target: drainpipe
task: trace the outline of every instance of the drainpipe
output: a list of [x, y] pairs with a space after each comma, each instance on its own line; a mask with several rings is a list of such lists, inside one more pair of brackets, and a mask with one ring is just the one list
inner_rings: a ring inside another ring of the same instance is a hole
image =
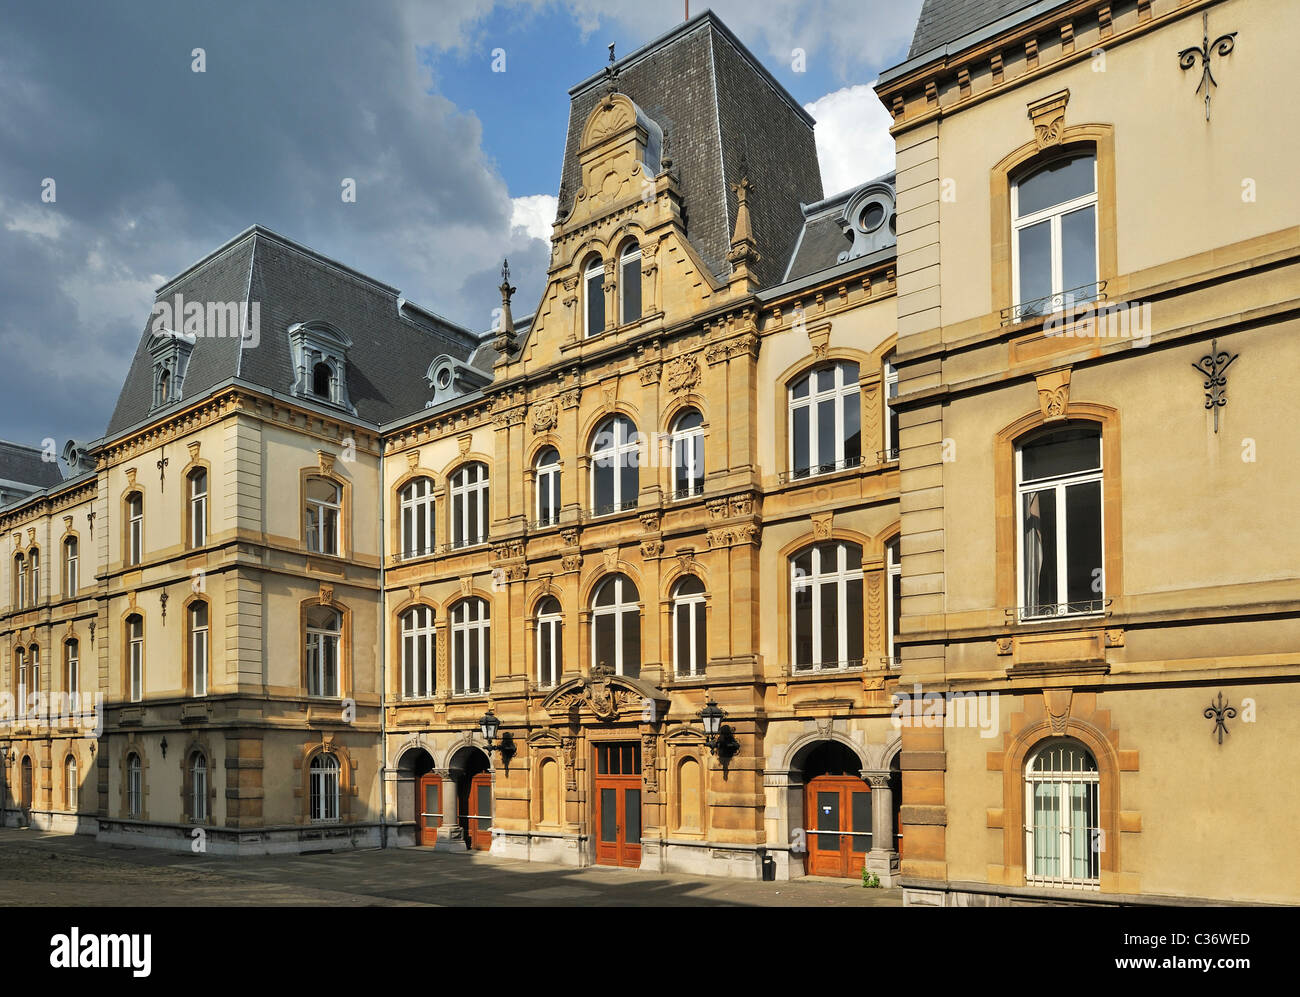
[[386, 849], [388, 834], [386, 799], [387, 791], [387, 728], [386, 637], [387, 627], [386, 584], [387, 556], [385, 540], [385, 512], [386, 486], [383, 441], [380, 437], [378, 505], [380, 568], [380, 589], [379, 596], [380, 618], [378, 628], [381, 726], [380, 761], [379, 771], [381, 806], [381, 848]]

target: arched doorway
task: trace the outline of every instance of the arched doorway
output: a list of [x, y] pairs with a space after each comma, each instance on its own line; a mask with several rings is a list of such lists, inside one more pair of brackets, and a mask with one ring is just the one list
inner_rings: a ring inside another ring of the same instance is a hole
[[442, 794], [442, 777], [434, 771], [434, 760], [428, 751], [418, 746], [405, 751], [399, 760], [397, 795], [399, 823], [410, 821], [415, 823], [414, 841], [415, 845], [434, 846], [443, 817]]
[[475, 850], [488, 850], [491, 845], [491, 832], [493, 816], [492, 779], [489, 759], [483, 751], [477, 747], [467, 746], [456, 753], [448, 765], [456, 784], [458, 822], [468, 848]]
[[873, 804], [870, 785], [861, 777], [862, 761], [852, 749], [838, 741], [822, 741], [810, 746], [800, 762], [804, 780], [804, 807], [806, 842], [805, 870], [807, 874], [852, 878], [860, 876], [873, 842]]
[[33, 804], [33, 767], [31, 755], [24, 755], [21, 765], [20, 804], [24, 820], [28, 817]]

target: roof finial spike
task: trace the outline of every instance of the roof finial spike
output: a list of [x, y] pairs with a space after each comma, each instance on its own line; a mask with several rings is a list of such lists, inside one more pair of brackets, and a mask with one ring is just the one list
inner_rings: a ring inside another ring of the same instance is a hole
[[604, 70], [607, 83], [607, 92], [605, 104], [607, 109], [611, 104], [613, 95], [617, 92], [619, 75], [615, 56], [615, 42], [610, 42], [608, 46], [609, 50], [609, 61]]
[[512, 355], [516, 347], [514, 339], [515, 331], [511, 309], [511, 298], [517, 288], [510, 285], [510, 272], [507, 258], [503, 263], [502, 272], [502, 282], [499, 288], [502, 296], [502, 302], [496, 327], [497, 337], [494, 344], [499, 353], [506, 355]]

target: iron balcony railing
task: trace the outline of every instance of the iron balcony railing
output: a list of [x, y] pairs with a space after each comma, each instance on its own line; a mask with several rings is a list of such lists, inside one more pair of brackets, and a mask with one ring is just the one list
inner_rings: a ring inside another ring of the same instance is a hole
[[620, 503], [612, 503], [593, 507], [589, 513], [589, 518], [596, 518], [636, 509], [638, 505], [636, 498], [628, 501]]
[[1004, 615], [1022, 622], [1033, 622], [1064, 618], [1103, 615], [1111, 603], [1110, 599], [1097, 598], [1089, 600], [1015, 607], [1004, 609]]
[[702, 483], [698, 483], [673, 491], [671, 495], [672, 500], [676, 501], [701, 496], [704, 490]]
[[1089, 304], [1106, 300], [1105, 291], [1107, 281], [1098, 281], [1054, 294], [1025, 301], [1001, 310], [1000, 314], [1002, 325], [1019, 323], [1042, 317], [1077, 306]]
[[778, 476], [779, 483], [783, 484], [860, 467], [864, 458], [859, 455], [833, 462], [817, 464], [782, 472]]

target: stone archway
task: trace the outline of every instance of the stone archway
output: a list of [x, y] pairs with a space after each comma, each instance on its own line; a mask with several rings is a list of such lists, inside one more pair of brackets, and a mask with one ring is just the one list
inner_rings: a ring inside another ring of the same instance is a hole
[[490, 846], [493, 815], [492, 765], [490, 755], [476, 743], [464, 742], [449, 754], [443, 786], [443, 816], [438, 840], [448, 839], [463, 842], [468, 849], [486, 850]]
[[396, 806], [396, 817], [399, 828], [399, 840], [403, 845], [418, 843], [419, 837], [418, 829], [420, 806], [418, 792], [421, 778], [434, 771], [434, 759], [427, 747], [421, 744], [414, 744], [407, 747], [398, 758], [394, 788], [394, 799]]

